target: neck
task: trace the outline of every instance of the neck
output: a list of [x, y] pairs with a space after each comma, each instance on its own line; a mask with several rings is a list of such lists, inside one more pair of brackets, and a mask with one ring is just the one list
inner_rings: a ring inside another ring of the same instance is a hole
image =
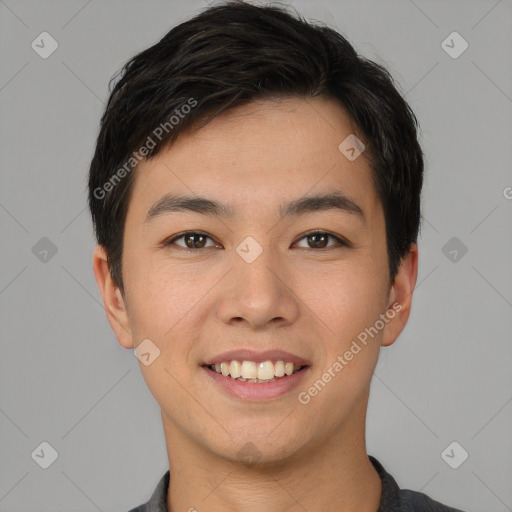
[[168, 512], [186, 511], [233, 512], [289, 512], [303, 509], [312, 512], [374, 512], [378, 510], [382, 489], [380, 477], [367, 457], [364, 435], [367, 399], [356, 407], [348, 420], [326, 439], [312, 441], [284, 458], [272, 458], [263, 453], [257, 464], [242, 463], [238, 460], [219, 455], [185, 434], [162, 411], [162, 416], [169, 460], [170, 480], [167, 502]]

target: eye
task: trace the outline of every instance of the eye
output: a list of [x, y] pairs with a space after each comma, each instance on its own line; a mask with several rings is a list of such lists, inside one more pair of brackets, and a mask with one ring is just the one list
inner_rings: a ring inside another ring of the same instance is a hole
[[317, 230], [306, 234], [299, 240], [306, 240], [306, 243], [310, 244], [308, 248], [319, 249], [323, 249], [333, 247], [327, 245], [329, 238], [333, 239], [337, 242], [338, 246], [344, 246], [348, 247], [350, 244], [345, 240], [340, 237], [334, 235], [324, 231]]
[[[175, 244], [184, 249], [193, 251], [194, 250], [205, 248], [207, 239], [213, 241], [209, 236], [203, 233], [195, 231], [189, 231], [170, 238], [163, 243], [167, 246], [172, 245], [178, 240], [183, 239], [185, 245]], [[208, 247], [216, 246], [216, 244]]]
[[[210, 247], [219, 247], [210, 236], [198, 231], [188, 231], [175, 236], [165, 241], [162, 245], [169, 246], [176, 245], [184, 250], [193, 251]], [[303, 248], [320, 249], [333, 248], [327, 244], [330, 239], [334, 240], [340, 246], [350, 247], [349, 242], [340, 237], [324, 231], [317, 230], [304, 235], [298, 240], [306, 240], [308, 247], [301, 246]], [[179, 240], [183, 240], [184, 245], [175, 243]], [[206, 245], [208, 240], [213, 241], [212, 245]]]

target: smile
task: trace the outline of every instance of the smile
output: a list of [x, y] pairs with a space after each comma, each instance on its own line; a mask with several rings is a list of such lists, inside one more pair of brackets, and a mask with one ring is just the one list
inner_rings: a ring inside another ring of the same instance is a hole
[[301, 370], [305, 366], [296, 366], [291, 362], [285, 362], [280, 360], [275, 362], [269, 360], [263, 362], [257, 363], [253, 361], [241, 361], [233, 360], [209, 365], [208, 368], [221, 374], [226, 377], [228, 376], [241, 382], [261, 383], [272, 382], [280, 378], [294, 374]]
[[294, 367], [293, 363], [286, 363], [282, 361], [268, 361], [257, 363], [253, 361], [239, 361], [233, 360], [201, 367], [211, 381], [215, 384], [215, 388], [230, 396], [247, 401], [266, 401], [276, 399], [288, 393], [300, 383], [306, 376], [311, 366], [306, 365]]

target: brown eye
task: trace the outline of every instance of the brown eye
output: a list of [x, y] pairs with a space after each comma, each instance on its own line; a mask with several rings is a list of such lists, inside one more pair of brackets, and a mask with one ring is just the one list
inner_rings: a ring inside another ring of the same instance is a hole
[[199, 248], [203, 248], [205, 245], [206, 236], [199, 234], [188, 234], [184, 236], [185, 245], [189, 248], [192, 249]]
[[322, 234], [313, 234], [307, 236], [308, 243], [312, 243], [314, 248], [324, 248], [327, 246], [330, 235]]
[[304, 235], [301, 240], [305, 240], [308, 245], [306, 248], [319, 249], [323, 249], [333, 247], [332, 245], [328, 247], [329, 239], [332, 239], [336, 241], [338, 246], [348, 246], [348, 244], [341, 238], [326, 232], [321, 231], [317, 231]]
[[[203, 233], [194, 231], [190, 231], [177, 235], [163, 243], [167, 246], [176, 246], [185, 250], [194, 251], [211, 247], [219, 247], [212, 239], [211, 237]], [[300, 248], [315, 249], [327, 249], [337, 247], [350, 247], [349, 243], [339, 237], [324, 231], [316, 231], [304, 235], [300, 240], [306, 240], [307, 245]], [[334, 240], [336, 243], [328, 245], [330, 240]], [[213, 243], [207, 246], [208, 239]], [[175, 243], [179, 240], [183, 241], [180, 243]]]
[[[199, 232], [195, 232], [191, 231], [176, 236], [166, 241], [164, 245], [176, 245], [184, 249], [193, 250], [204, 249], [202, 248], [215, 246], [215, 244], [206, 247], [206, 243], [208, 239], [213, 241], [210, 237], [204, 234]], [[176, 241], [183, 239], [184, 245], [175, 243]]]

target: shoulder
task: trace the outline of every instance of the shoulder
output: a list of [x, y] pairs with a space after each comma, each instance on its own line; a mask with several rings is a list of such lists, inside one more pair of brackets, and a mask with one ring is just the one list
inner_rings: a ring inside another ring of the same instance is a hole
[[168, 469], [165, 474], [162, 476], [153, 492], [149, 501], [130, 510], [127, 512], [168, 512], [167, 505], [166, 506], [167, 495], [170, 479], [170, 472]]
[[396, 512], [463, 512], [463, 511], [448, 506], [434, 500], [428, 496], [422, 493], [410, 490], [400, 490], [399, 497], [400, 495], [400, 507]]
[[370, 455], [369, 458], [379, 475], [382, 482], [382, 490], [381, 501], [378, 512], [465, 512], [458, 509], [453, 508], [436, 501], [423, 493], [405, 489], [400, 489], [394, 478], [387, 472], [379, 461]]

